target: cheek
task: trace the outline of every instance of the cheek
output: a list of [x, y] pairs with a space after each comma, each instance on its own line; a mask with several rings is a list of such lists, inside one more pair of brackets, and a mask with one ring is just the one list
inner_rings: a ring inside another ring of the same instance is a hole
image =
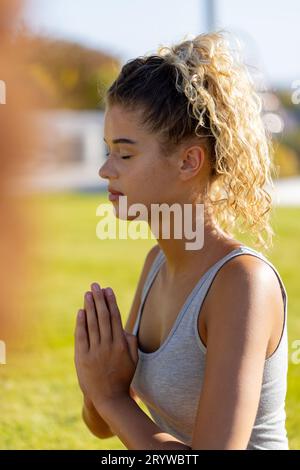
[[146, 175], [147, 181], [150, 181], [155, 187], [159, 186], [160, 187], [168, 181], [170, 177], [170, 173], [171, 169], [166, 163], [161, 160], [156, 158], [156, 159], [151, 160], [153, 161], [148, 165], [147, 164]]
[[165, 192], [166, 188], [166, 184], [168, 180], [167, 175], [164, 174], [162, 169], [157, 167], [149, 167], [144, 177], [143, 186], [145, 190], [149, 196], [149, 200], [152, 200], [156, 202], [159, 201]]
[[[157, 191], [157, 194], [160, 194], [163, 199], [167, 198], [168, 200], [170, 194], [170, 190], [175, 187], [176, 183], [176, 179], [174, 173], [174, 169], [168, 164], [164, 163], [153, 167], [151, 174], [151, 178], [153, 189], [153, 191]], [[149, 174], [150, 176], [150, 171]]]
[[171, 174], [172, 170], [169, 165], [156, 158], [149, 157], [144, 159], [142, 163], [132, 168], [129, 174], [129, 178], [127, 182], [128, 186], [128, 203], [144, 203], [147, 207], [152, 203], [159, 203], [164, 202], [169, 199], [170, 188], [172, 187], [172, 182], [173, 178]]

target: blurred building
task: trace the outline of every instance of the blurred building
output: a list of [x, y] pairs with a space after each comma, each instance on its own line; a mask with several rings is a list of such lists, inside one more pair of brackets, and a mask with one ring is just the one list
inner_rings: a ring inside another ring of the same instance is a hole
[[81, 190], [91, 191], [100, 189], [107, 186], [106, 182], [98, 177], [98, 171], [104, 160], [103, 125], [104, 115], [103, 111], [46, 110], [48, 111], [38, 111], [35, 116], [35, 129], [42, 137], [39, 153], [31, 164], [30, 173], [26, 185], [29, 190], [38, 191]]

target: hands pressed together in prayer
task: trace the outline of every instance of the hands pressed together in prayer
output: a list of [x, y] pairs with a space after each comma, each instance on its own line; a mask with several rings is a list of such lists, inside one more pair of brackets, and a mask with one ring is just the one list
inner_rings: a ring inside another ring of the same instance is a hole
[[123, 329], [121, 316], [114, 293], [111, 288], [101, 289], [97, 283], [93, 283], [90, 291], [86, 292], [84, 298], [84, 308], [78, 311], [75, 332], [75, 353], [74, 358], [79, 385], [85, 397], [89, 399], [99, 411], [108, 405], [112, 405], [119, 400], [130, 396], [130, 385], [135, 372], [138, 360], [138, 353], [136, 336], [128, 333]]

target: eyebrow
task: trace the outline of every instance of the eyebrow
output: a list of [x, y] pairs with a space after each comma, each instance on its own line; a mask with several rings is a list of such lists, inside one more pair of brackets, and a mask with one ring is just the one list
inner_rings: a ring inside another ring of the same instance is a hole
[[[124, 143], [131, 144], [137, 144], [137, 142], [127, 138], [117, 138], [119, 139], [115, 139], [111, 142], [114, 144]], [[106, 144], [107, 142], [105, 138], [104, 137], [103, 139]]]

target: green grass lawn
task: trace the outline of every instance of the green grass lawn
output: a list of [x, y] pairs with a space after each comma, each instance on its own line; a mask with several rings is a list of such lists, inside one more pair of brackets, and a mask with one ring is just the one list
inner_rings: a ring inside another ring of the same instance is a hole
[[[95, 438], [86, 428], [81, 419], [82, 396], [78, 386], [73, 359], [73, 336], [76, 312], [82, 305], [83, 295], [93, 281], [98, 281], [102, 287], [113, 287], [125, 323], [145, 256], [151, 246], [155, 244], [156, 240], [101, 240], [96, 237], [96, 226], [100, 219], [96, 214], [96, 209], [100, 202], [108, 202], [105, 196], [83, 194], [61, 194], [55, 195], [44, 195], [32, 198], [37, 217], [35, 230], [39, 235], [30, 248], [30, 267], [34, 281], [27, 286], [25, 296], [19, 299], [24, 303], [24, 312], [30, 311], [30, 317], [26, 312], [27, 333], [19, 344], [7, 345], [7, 365], [0, 365], [0, 449], [126, 449], [118, 438], [102, 440]], [[279, 271], [286, 286], [289, 298], [288, 311], [289, 357], [293, 354], [292, 342], [300, 337], [300, 301], [298, 263], [300, 256], [300, 208], [279, 208], [274, 211], [274, 229], [276, 233], [274, 247], [268, 255]], [[287, 407], [287, 425], [291, 449], [300, 449], [300, 366], [289, 361]], [[149, 414], [144, 405], [140, 402], [142, 409]], [[236, 236], [246, 242], [245, 238]]]

